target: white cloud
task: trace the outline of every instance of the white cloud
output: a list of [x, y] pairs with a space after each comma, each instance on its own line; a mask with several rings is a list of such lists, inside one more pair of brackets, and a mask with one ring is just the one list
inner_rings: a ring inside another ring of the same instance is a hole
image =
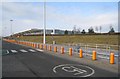
[[[27, 2], [29, 3], [13, 3], [7, 2], [9, 3], [3, 3], [3, 19], [2, 17], [3, 23], [3, 27], [6, 27], [7, 28], [6, 31], [9, 31], [3, 34], [6, 35], [4, 34], [8, 35], [11, 34], [10, 31], [10, 19], [13, 19], [13, 26], [14, 32], [17, 32], [33, 28], [35, 27], [42, 28], [43, 24], [43, 8], [42, 4], [41, 4], [37, 6], [35, 5], [34, 7], [31, 3]], [[4, 32], [5, 29], [3, 29]]]
[[[71, 9], [71, 11], [75, 10], [75, 13], [68, 14], [60, 13], [57, 11], [61, 9], [59, 9], [55, 7], [47, 6], [47, 28], [53, 28], [66, 29], [70, 29], [72, 30], [74, 25], [75, 25], [82, 28], [87, 30], [90, 26], [99, 26], [101, 25], [105, 27], [108, 27], [109, 24], [117, 25], [115, 27], [117, 30], [118, 16], [118, 12], [112, 12], [107, 13], [107, 12], [103, 14], [96, 14], [98, 15], [91, 14], [91, 16], [83, 16], [83, 12], [77, 12], [77, 8], [75, 9]], [[6, 29], [3, 28], [3, 30], [6, 30], [7, 32], [3, 34], [9, 35], [10, 33], [10, 21], [8, 20], [12, 19], [14, 20], [13, 22], [14, 32], [17, 32], [33, 28], [43, 28], [43, 14], [44, 16], [43, 8], [43, 4], [36, 5], [28, 2], [29, 3], [11, 3], [7, 2], [9, 3], [3, 3], [3, 27], [6, 27]], [[108, 28], [104, 28], [107, 29], [108, 31]]]
[[[62, 28], [64, 29], [68, 29], [66, 28], [72, 29], [74, 25], [75, 25], [84, 29], [87, 29], [91, 26], [95, 27], [96, 26], [100, 26], [100, 25], [108, 27], [107, 26], [107, 25], [112, 24], [114, 25], [115, 23], [117, 26], [118, 22], [118, 12], [114, 12], [108, 13], [107, 12], [104, 14], [96, 14], [98, 15], [91, 14], [91, 16], [83, 16], [82, 13], [77, 12], [77, 13], [72, 15], [71, 13], [70, 15], [68, 14], [69, 15], [64, 14], [54, 13], [58, 11], [56, 10], [58, 9], [52, 8], [51, 7], [47, 9], [47, 21], [50, 22], [52, 21], [55, 22], [50, 24], [49, 22], [48, 26], [54, 24], [57, 26], [60, 26], [61, 24], [66, 25], [68, 26]], [[56, 24], [57, 22], [58, 24], [58, 25]]]

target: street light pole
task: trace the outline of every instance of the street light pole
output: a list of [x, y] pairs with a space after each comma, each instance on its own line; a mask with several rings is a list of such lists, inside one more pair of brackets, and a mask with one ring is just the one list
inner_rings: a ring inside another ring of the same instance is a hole
[[11, 38], [13, 33], [12, 32], [12, 24], [13, 20], [10, 20], [11, 24]]
[[44, 1], [44, 35], [43, 42], [45, 45], [46, 41], [46, 36], [45, 38], [46, 34], [46, 1]]

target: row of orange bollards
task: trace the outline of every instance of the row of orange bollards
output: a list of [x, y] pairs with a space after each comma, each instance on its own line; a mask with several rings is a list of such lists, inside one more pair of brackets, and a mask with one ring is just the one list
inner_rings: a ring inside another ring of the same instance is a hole
[[[34, 48], [38, 48], [46, 50], [52, 51], [52, 47], [53, 46], [49, 45], [47, 50], [47, 45], [39, 44], [37, 44], [29, 42], [18, 41], [12, 40], [5, 40], [12, 43], [14, 43], [21, 44], [33, 47]], [[110, 64], [114, 64], [114, 53], [111, 53], [110, 56]], [[97, 55], [96, 51], [93, 51], [92, 54], [92, 59], [93, 61], [97, 59]], [[83, 58], [83, 52], [81, 48], [79, 52], [79, 57], [82, 58]], [[72, 56], [72, 48], [69, 48], [69, 56]], [[64, 47], [61, 47], [61, 54], [64, 54]], [[57, 46], [54, 46], [54, 51], [55, 53], [59, 50], [57, 50]]]
[[[114, 53], [111, 53], [110, 56], [110, 64], [114, 64]], [[97, 59], [97, 55], [96, 51], [93, 51], [92, 55], [92, 59], [93, 61]], [[83, 58], [83, 52], [81, 48], [79, 52], [79, 57], [82, 58]], [[69, 48], [69, 56], [72, 56], [72, 48]], [[64, 54], [64, 47], [61, 47], [61, 54]], [[55, 45], [54, 50], [55, 54], [57, 51], [57, 47]], [[51, 51], [52, 51], [52, 49], [50, 45], [48, 50]], [[46, 49], [46, 44], [45, 47], [44, 49]]]

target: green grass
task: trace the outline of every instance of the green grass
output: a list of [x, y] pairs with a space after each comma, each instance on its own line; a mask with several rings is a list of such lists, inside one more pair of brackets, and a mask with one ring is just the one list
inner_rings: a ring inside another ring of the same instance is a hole
[[[118, 45], [118, 35], [70, 35], [72, 36], [68, 35], [65, 35], [61, 36], [53, 36], [53, 39], [52, 36], [46, 36], [46, 43], [52, 44], [52, 41], [56, 41], [57, 44], [69, 44], [67, 43], [72, 44], [75, 43], [73, 44], [80, 43], [88, 43], [101, 44], [105, 44]], [[43, 36], [22, 36], [16, 39], [21, 40], [22, 40], [34, 42], [41, 42], [42, 44]]]

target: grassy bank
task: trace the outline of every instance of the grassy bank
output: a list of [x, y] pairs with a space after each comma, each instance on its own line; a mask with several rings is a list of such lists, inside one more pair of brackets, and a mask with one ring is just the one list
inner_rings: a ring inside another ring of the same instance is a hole
[[[105, 44], [118, 45], [118, 40], [119, 42], [118, 37], [118, 35], [64, 35], [62, 36], [46, 36], [46, 43], [52, 44], [52, 41], [56, 41], [57, 44], [61, 44], [72, 43], [88, 43], [101, 44]], [[21, 40], [22, 40], [34, 42], [42, 42], [43, 38], [43, 36], [22, 36], [16, 39]]]

